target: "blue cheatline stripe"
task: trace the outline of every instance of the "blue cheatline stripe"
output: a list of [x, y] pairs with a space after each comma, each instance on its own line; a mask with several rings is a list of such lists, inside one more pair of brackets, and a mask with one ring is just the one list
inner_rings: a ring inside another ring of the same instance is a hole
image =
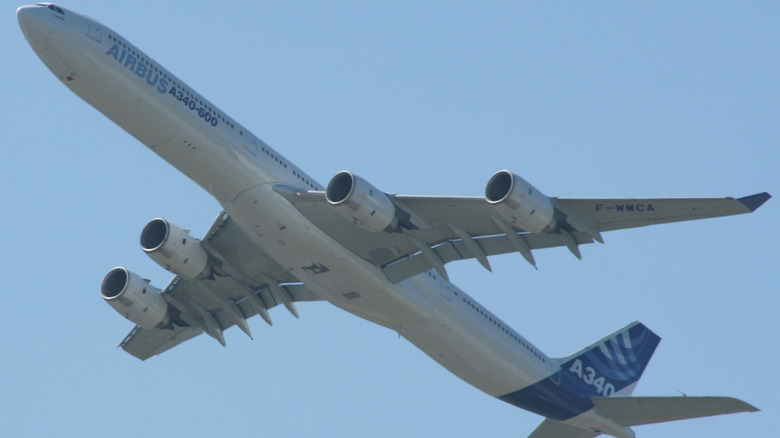
[[578, 415], [594, 407], [590, 397], [610, 396], [638, 381], [661, 339], [642, 324], [636, 324], [595, 344], [591, 348], [561, 365], [561, 369], [551, 377], [514, 392], [497, 397], [508, 403], [555, 420], [564, 420]]

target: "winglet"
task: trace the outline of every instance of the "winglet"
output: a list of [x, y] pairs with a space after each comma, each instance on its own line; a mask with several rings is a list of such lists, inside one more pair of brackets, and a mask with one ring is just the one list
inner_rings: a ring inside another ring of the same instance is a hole
[[752, 212], [759, 208], [762, 205], [769, 199], [771, 198], [771, 195], [766, 192], [765, 192], [737, 199], [741, 203], [746, 207]]

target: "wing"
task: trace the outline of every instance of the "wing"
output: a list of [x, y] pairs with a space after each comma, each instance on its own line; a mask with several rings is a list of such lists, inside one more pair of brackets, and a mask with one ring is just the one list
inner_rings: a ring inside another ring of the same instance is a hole
[[747, 213], [753, 211], [771, 197], [765, 193], [738, 199], [729, 198], [613, 199], [581, 199], [551, 198], [559, 226], [549, 232], [530, 233], [503, 219], [496, 207], [480, 197], [452, 197], [387, 195], [395, 206], [403, 226], [393, 232], [373, 232], [352, 223], [327, 202], [325, 192], [299, 190], [282, 184], [274, 189], [284, 196], [308, 219], [338, 242], [368, 261], [382, 269], [390, 281], [397, 282], [434, 268], [443, 276], [447, 277], [444, 265], [452, 261], [475, 258], [490, 271], [488, 256], [517, 252], [535, 266], [532, 250], [563, 246], [580, 258], [579, 245], [602, 241], [600, 232], [658, 224]]
[[749, 213], [754, 211], [770, 198], [770, 194], [762, 193], [738, 199], [730, 198], [678, 198], [636, 199], [572, 199], [560, 198], [555, 200], [555, 204], [563, 211], [580, 219], [594, 225], [601, 231], [607, 231], [652, 225], [717, 217]]
[[161, 353], [204, 332], [225, 345], [223, 331], [235, 325], [251, 336], [246, 319], [258, 314], [271, 325], [271, 320], [268, 310], [280, 304], [284, 305], [297, 317], [295, 302], [321, 300], [268, 255], [256, 247], [226, 213], [221, 212], [201, 243], [209, 255], [214, 274], [206, 279], [188, 280], [178, 276], [173, 279], [163, 292], [172, 315], [171, 322], [164, 328], [145, 329], [137, 325], [120, 344], [125, 351], [142, 360]]

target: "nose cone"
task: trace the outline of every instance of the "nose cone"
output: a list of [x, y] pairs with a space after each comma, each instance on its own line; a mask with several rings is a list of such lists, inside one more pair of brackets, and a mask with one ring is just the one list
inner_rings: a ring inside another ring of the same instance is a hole
[[29, 37], [40, 32], [40, 25], [42, 22], [42, 15], [45, 14], [45, 7], [39, 6], [23, 6], [17, 9], [17, 19], [20, 26], [25, 35]]
[[31, 14], [30, 10], [33, 6], [22, 6], [17, 9], [17, 19], [20, 27], [24, 28], [29, 19], [29, 17]]
[[33, 21], [36, 15], [36, 11], [41, 9], [41, 6], [31, 6], [22, 6], [17, 9], [17, 19], [21, 27], [23, 28]]

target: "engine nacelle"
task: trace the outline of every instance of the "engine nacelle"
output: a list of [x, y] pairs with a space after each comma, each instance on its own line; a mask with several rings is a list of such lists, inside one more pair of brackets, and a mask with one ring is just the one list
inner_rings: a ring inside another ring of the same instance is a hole
[[111, 270], [105, 277], [101, 286], [101, 293], [106, 302], [119, 313], [132, 322], [142, 327], [149, 329], [161, 324], [167, 324], [169, 319], [166, 301], [161, 294], [160, 290], [152, 286], [136, 274], [124, 268], [118, 267]]
[[511, 224], [530, 232], [536, 233], [544, 231], [552, 231], [556, 226], [555, 209], [550, 199], [522, 178], [506, 170], [502, 170], [493, 175], [486, 187], [485, 196], [487, 201], [494, 206], [504, 219], [508, 220]]
[[372, 232], [390, 232], [398, 228], [398, 219], [395, 205], [385, 193], [379, 190], [362, 178], [348, 171], [342, 171], [335, 175], [328, 184], [326, 195], [327, 200], [331, 205], [335, 206], [340, 213], [352, 223]]
[[208, 276], [211, 272], [208, 262], [208, 254], [201, 244], [200, 240], [193, 238], [185, 231], [163, 219], [157, 218], [149, 222], [142, 231], [140, 239], [141, 247], [154, 261], [167, 270], [186, 279], [202, 278]]

